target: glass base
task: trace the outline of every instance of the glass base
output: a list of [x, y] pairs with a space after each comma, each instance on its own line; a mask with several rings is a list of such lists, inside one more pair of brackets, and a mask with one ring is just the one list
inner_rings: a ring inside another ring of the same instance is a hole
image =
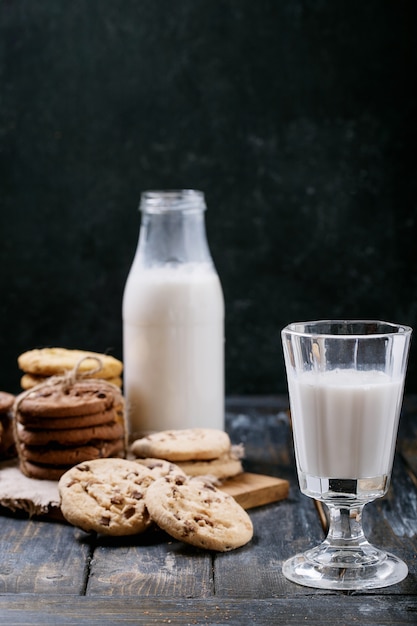
[[292, 557], [283, 563], [283, 573], [289, 580], [304, 586], [335, 590], [360, 590], [387, 587], [403, 580], [408, 574], [408, 567], [402, 560], [391, 554], [376, 548], [367, 542], [362, 546], [340, 547], [332, 545], [325, 541], [317, 547]]

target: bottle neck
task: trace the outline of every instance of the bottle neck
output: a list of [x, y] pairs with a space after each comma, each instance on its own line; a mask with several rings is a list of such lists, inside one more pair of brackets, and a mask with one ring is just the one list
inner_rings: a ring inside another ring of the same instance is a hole
[[201, 263], [212, 264], [211, 257], [206, 236], [204, 215], [205, 207], [204, 196], [199, 192], [187, 190], [176, 192], [147, 192], [142, 195], [141, 203], [142, 219], [137, 254], [137, 262], [143, 267], [151, 267], [165, 265], [177, 265], [189, 263]]

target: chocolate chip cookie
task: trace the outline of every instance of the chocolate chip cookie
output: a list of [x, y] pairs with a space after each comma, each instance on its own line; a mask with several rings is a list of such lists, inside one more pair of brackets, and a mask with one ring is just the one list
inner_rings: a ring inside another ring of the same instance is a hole
[[144, 496], [150, 484], [154, 482], [151, 472], [145, 467], [135, 462], [122, 459], [100, 459], [79, 464], [67, 471], [59, 480], [58, 487], [61, 501], [60, 503], [62, 514], [68, 522], [88, 532], [93, 531], [109, 535], [130, 535], [143, 532], [151, 523], [150, 517], [145, 504]]
[[199, 479], [176, 475], [169, 475], [158, 479], [149, 486], [145, 493], [145, 503], [151, 517], [163, 530], [178, 540], [188, 543], [197, 547], [224, 552], [243, 546], [250, 541], [253, 535], [253, 527], [250, 517], [242, 507], [232, 497], [218, 489], [209, 482]]
[[131, 452], [138, 457], [153, 457], [160, 458], [174, 462], [180, 461], [197, 460], [208, 460], [217, 458], [228, 451], [231, 445], [230, 439], [227, 433], [223, 431], [215, 429], [199, 428], [190, 428], [192, 429], [172, 430], [168, 430], [154, 433], [133, 442], [131, 448]]

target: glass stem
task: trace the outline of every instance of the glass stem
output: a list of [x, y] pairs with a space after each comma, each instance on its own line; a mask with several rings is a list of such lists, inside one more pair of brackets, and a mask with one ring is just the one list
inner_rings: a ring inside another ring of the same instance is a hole
[[329, 528], [326, 541], [333, 545], [361, 545], [367, 542], [363, 531], [362, 522], [362, 513], [364, 505], [344, 506], [336, 506], [328, 503], [329, 515]]

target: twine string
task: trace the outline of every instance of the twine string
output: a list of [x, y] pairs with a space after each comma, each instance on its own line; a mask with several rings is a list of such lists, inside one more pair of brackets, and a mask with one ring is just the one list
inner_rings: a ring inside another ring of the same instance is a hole
[[[35, 392], [48, 387], [54, 387], [64, 395], [67, 394], [70, 389], [74, 384], [78, 380], [89, 378], [103, 369], [103, 363], [100, 357], [90, 355], [88, 356], [83, 356], [70, 371], [68, 370], [62, 374], [50, 376], [43, 381], [23, 392], [16, 398], [14, 406], [14, 412], [16, 413], [22, 401]], [[97, 367], [84, 371], [80, 371], [81, 364], [88, 359], [97, 361]]]
[[[72, 369], [65, 372], [61, 375], [54, 375], [46, 378], [45, 380], [31, 388], [22, 392], [15, 400], [13, 407], [13, 412], [14, 416], [13, 423], [13, 428], [16, 445], [18, 445], [19, 438], [17, 430], [17, 413], [21, 403], [25, 399], [35, 392], [50, 387], [54, 388], [63, 395], [67, 394], [76, 382], [85, 379], [91, 379], [93, 375], [99, 373], [104, 367], [102, 359], [99, 356], [89, 355], [81, 358]], [[97, 361], [97, 366], [93, 368], [83, 371], [80, 370], [81, 364], [88, 359]], [[127, 430], [124, 411], [123, 410], [124, 444], [124, 454], [126, 454], [127, 444]], [[120, 387], [109, 381], [104, 381], [96, 378], [97, 382], [104, 383], [120, 394]]]

